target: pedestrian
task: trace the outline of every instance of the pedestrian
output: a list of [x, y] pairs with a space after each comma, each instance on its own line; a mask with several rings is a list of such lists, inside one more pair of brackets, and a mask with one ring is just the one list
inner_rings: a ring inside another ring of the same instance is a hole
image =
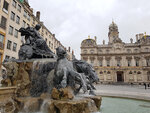
[[146, 91], [147, 85], [146, 87], [146, 83], [144, 83], [145, 89]]
[[150, 87], [150, 83], [149, 82], [148, 87]]

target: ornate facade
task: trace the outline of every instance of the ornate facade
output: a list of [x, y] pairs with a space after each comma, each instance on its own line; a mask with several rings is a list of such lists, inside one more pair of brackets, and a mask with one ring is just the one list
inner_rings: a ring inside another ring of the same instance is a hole
[[118, 27], [113, 21], [112, 23], [109, 27], [109, 34], [108, 32], [109, 41], [107, 45], [103, 40], [103, 44], [99, 45], [96, 41], [96, 37], [93, 39], [89, 38], [82, 41], [81, 46], [81, 59], [86, 61], [94, 66], [99, 76], [101, 84], [102, 83], [114, 83], [118, 82], [131, 83], [137, 83], [150, 82], [150, 36], [142, 34], [137, 34], [136, 37], [136, 42], [133, 42], [133, 39], [130, 39], [130, 43], [124, 43], [119, 36]]

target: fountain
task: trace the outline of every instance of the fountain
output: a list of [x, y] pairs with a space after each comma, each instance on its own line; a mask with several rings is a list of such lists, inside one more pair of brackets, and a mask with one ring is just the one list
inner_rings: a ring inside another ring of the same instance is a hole
[[[61, 47], [56, 48], [57, 55], [54, 54], [48, 47], [46, 43], [40, 35], [39, 36], [38, 30], [40, 29], [40, 25], [36, 25], [34, 29], [33, 27], [21, 28], [20, 31], [22, 36], [25, 36], [25, 43], [21, 47], [19, 51], [19, 59], [15, 59], [5, 60], [3, 64], [7, 71], [3, 70], [3, 79], [1, 82], [4, 87], [0, 88], [0, 113], [29, 113], [33, 112], [52, 113], [87, 113], [96, 112], [100, 110], [101, 100], [101, 96], [96, 96], [94, 92], [95, 88], [93, 84], [94, 82], [98, 82], [98, 78], [96, 73], [91, 65], [83, 61], [75, 59], [73, 61], [69, 61], [66, 57], [66, 51]], [[89, 92], [89, 94], [86, 93]]]

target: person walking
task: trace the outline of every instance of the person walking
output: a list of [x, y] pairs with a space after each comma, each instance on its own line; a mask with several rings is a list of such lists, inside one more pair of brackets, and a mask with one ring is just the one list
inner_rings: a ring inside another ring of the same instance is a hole
[[146, 91], [147, 85], [146, 87], [146, 83], [144, 83], [145, 89]]

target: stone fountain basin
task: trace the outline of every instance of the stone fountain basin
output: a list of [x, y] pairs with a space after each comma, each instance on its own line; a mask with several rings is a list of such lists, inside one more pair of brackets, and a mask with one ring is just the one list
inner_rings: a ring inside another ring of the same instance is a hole
[[27, 113], [34, 112], [38, 112], [40, 111], [44, 113], [87, 113], [96, 112], [100, 110], [101, 102], [102, 99], [101, 96], [90, 96], [86, 95], [86, 96], [81, 95], [77, 95], [73, 100], [66, 99], [58, 100], [50, 99], [50, 94], [43, 93], [40, 97], [16, 97], [15, 94], [16, 87], [2, 87], [4, 88], [0, 88], [0, 112], [3, 113], [14, 113], [23, 112]]

